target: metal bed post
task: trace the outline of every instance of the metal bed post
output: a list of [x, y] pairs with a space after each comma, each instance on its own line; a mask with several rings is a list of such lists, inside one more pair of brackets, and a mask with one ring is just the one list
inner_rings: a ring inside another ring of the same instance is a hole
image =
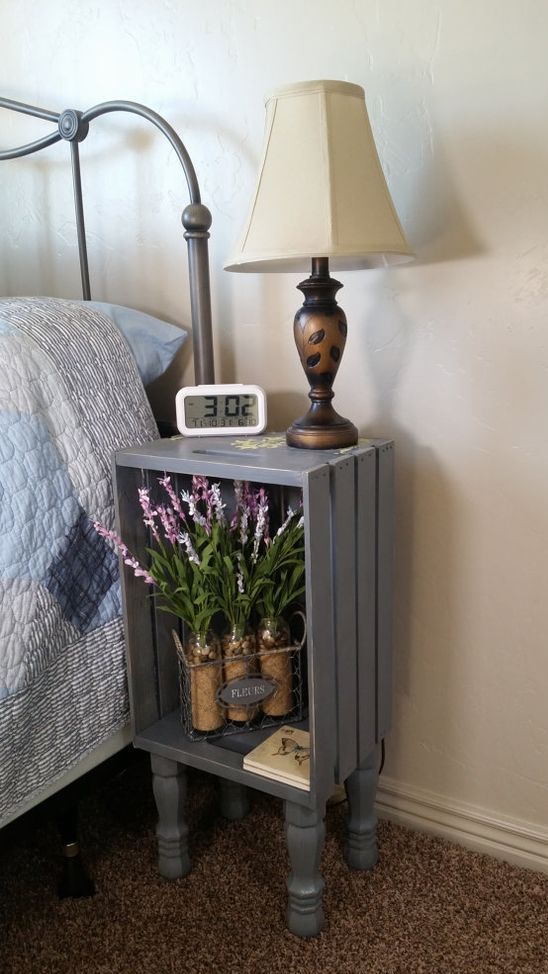
[[18, 158], [35, 153], [63, 139], [70, 142], [76, 224], [83, 296], [86, 301], [91, 299], [78, 143], [84, 140], [88, 134], [90, 121], [102, 115], [114, 112], [125, 112], [138, 115], [155, 125], [169, 141], [178, 157], [185, 175], [191, 202], [182, 213], [188, 252], [195, 381], [199, 383], [214, 383], [214, 365], [208, 247], [209, 229], [211, 225], [211, 215], [207, 207], [202, 203], [197, 179], [193, 164], [184, 145], [175, 131], [161, 116], [141, 104], [127, 101], [109, 101], [82, 112], [69, 109], [59, 114], [5, 98], [0, 98], [0, 107], [56, 123], [58, 130], [38, 140], [10, 150], [0, 151], [0, 161]]
[[78, 143], [75, 140], [70, 143], [76, 221], [82, 285], [82, 293], [84, 300], [91, 300], [91, 296], [89, 276], [89, 269], [87, 253], [87, 245], [85, 231], [80, 167]]

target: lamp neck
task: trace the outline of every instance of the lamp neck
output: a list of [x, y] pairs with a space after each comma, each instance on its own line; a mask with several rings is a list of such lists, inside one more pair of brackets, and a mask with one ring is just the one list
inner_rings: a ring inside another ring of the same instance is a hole
[[312, 257], [311, 262], [311, 276], [296, 286], [305, 296], [304, 306], [308, 308], [319, 307], [334, 313], [337, 306], [335, 298], [336, 293], [343, 285], [329, 275], [329, 259], [325, 257]]
[[325, 257], [312, 257], [311, 262], [311, 276], [314, 277], [325, 278], [329, 277], [329, 258]]

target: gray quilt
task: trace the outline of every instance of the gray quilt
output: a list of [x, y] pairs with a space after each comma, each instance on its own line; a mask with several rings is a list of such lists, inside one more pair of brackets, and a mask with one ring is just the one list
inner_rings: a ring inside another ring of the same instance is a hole
[[117, 557], [93, 528], [93, 519], [114, 526], [111, 462], [114, 450], [159, 436], [130, 348], [109, 317], [80, 303], [47, 299], [1, 299], [0, 312], [0, 821], [127, 722], [128, 710]]

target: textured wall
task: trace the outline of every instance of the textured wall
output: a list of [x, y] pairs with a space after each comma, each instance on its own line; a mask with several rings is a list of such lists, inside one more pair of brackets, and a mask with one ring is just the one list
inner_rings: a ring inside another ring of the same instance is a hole
[[[228, 275], [222, 269], [248, 205], [262, 141], [264, 95], [275, 85], [316, 77], [340, 78], [363, 84], [385, 173], [418, 261], [399, 270], [347, 273], [340, 299], [350, 322], [349, 340], [336, 387], [336, 407], [366, 431], [393, 434], [397, 440], [396, 723], [389, 742], [387, 769], [392, 779], [511, 818], [545, 824], [548, 798], [548, 657], [547, 368], [548, 253], [547, 6], [535, 0], [487, 0], [475, 5], [456, 0], [277, 1], [112, 0], [108, 3], [8, 0], [3, 5], [2, 93], [57, 109], [118, 97], [143, 101], [166, 116], [183, 136], [196, 165], [204, 198], [214, 214], [211, 262], [219, 378], [258, 381], [268, 390], [275, 425], [287, 424], [301, 406], [305, 389], [291, 335], [292, 314], [300, 300], [293, 277]], [[134, 120], [109, 119], [82, 148], [94, 296], [140, 307], [184, 324], [189, 319], [184, 247], [178, 219], [187, 197], [175, 159], [160, 137]], [[41, 159], [3, 165], [1, 185], [0, 285], [3, 292], [77, 294], [78, 278], [69, 186], [60, 184], [68, 152], [63, 145]], [[0, 120], [2, 145], [47, 131], [46, 123]], [[154, 391], [167, 410], [181, 378], [192, 374], [185, 358]]]

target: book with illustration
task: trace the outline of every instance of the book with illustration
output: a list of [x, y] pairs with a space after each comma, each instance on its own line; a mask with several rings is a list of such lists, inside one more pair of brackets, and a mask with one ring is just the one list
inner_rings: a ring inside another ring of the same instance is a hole
[[304, 790], [310, 790], [310, 736], [309, 732], [290, 725], [283, 725], [245, 756], [243, 762], [244, 769]]

